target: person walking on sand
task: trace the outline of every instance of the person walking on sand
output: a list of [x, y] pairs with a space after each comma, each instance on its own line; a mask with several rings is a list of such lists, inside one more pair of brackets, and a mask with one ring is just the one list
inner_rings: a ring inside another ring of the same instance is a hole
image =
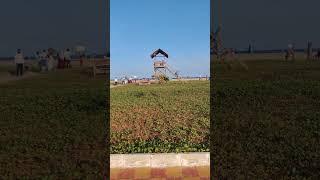
[[23, 71], [24, 59], [23, 55], [20, 49], [18, 49], [14, 59], [15, 60], [16, 68], [16, 76], [21, 76], [23, 75]]

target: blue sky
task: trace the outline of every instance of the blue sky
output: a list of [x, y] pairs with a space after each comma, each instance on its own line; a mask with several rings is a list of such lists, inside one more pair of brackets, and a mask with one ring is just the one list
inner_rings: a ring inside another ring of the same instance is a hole
[[30, 0], [0, 0], [0, 20], [1, 24], [0, 33], [0, 56], [14, 56], [17, 48], [20, 48], [26, 56], [34, 55], [35, 52], [42, 49], [46, 49], [50, 47], [59, 49], [72, 48], [78, 44], [86, 46], [89, 54], [90, 53], [106, 54], [106, 49], [109, 49], [108, 43], [105, 42], [108, 36], [108, 22], [107, 1], [101, 1], [58, 0], [50, 1]]
[[[307, 48], [307, 41], [312, 41], [315, 48], [320, 47], [320, 38], [319, 34], [320, 30], [320, 23], [318, 23], [320, 18], [319, 8], [320, 4], [320, 0], [308, 0], [306, 1], [300, 0], [230, 0], [220, 0], [221, 4], [220, 16], [221, 16], [223, 46], [227, 48], [247, 48], [250, 41], [253, 41], [256, 49], [274, 49], [287, 48], [288, 43], [294, 43], [297, 48]], [[214, 1], [213, 13], [215, 17], [212, 20], [217, 24], [218, 6], [217, 1]]]
[[111, 69], [111, 78], [118, 77], [125, 75], [134, 75], [140, 77], [151, 77], [153, 70], [150, 55], [156, 49], [161, 48], [169, 54], [168, 62], [171, 67], [179, 71], [181, 75], [190, 75], [194, 76], [201, 75], [209, 75], [210, 69], [209, 63], [210, 61], [210, 41], [210, 1], [208, 0], [151, 0], [111, 0], [110, 5], [110, 35]]

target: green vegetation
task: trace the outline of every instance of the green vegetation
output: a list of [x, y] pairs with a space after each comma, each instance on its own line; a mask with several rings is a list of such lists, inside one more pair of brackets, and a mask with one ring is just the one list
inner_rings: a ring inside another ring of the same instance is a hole
[[209, 108], [209, 101], [210, 97], [209, 90], [209, 81], [192, 81], [188, 82], [170, 82], [163, 84], [157, 84], [146, 86], [129, 85], [111, 89], [111, 153], [147, 153], [172, 152], [209, 151], [209, 137], [210, 133]]
[[60, 71], [54, 73], [44, 74], [27, 79], [0, 84], [0, 129], [0, 171], [1, 179], [15, 179], [16, 177], [35, 178], [63, 179], [78, 178], [101, 179], [102, 174], [106, 160], [105, 137], [107, 125], [105, 110], [107, 94], [105, 84], [106, 80], [102, 78], [95, 79], [91, 79], [85, 74], [81, 74], [80, 69], [73, 69]]
[[212, 149], [215, 171], [214, 176], [218, 179], [288, 179], [292, 178], [303, 179], [303, 177], [315, 179], [320, 176], [319, 166], [320, 152], [320, 74], [320, 62], [307, 62], [301, 59], [294, 62], [286, 62], [282, 60], [252, 60], [244, 62], [247, 69], [238, 63], [224, 64], [213, 62], [211, 67], [215, 73], [213, 90], [212, 135]]

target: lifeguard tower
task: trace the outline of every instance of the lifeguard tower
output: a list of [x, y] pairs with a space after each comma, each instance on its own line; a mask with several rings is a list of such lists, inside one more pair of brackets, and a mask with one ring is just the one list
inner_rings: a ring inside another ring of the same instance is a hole
[[178, 72], [171, 69], [168, 64], [167, 62], [167, 58], [169, 57], [167, 53], [160, 49], [159, 49], [155, 51], [151, 54], [151, 57], [153, 60], [154, 71], [153, 78], [160, 79], [164, 77], [169, 78], [169, 75], [176, 77], [174, 78], [179, 78]]

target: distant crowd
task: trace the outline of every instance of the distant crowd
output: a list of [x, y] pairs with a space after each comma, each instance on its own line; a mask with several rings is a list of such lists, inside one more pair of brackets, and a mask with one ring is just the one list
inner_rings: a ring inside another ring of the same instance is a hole
[[[35, 54], [35, 59], [37, 62], [37, 68], [42, 72], [51, 71], [57, 69], [71, 68], [71, 55], [72, 55], [70, 50], [68, 47], [65, 51], [57, 52], [51, 48], [47, 50], [43, 49], [42, 52], [37, 51]], [[16, 75], [18, 76], [22, 76], [25, 68], [25, 59], [21, 50], [22, 49], [18, 49], [14, 59], [16, 66]], [[85, 55], [84, 54], [80, 56], [80, 66], [82, 66]]]

